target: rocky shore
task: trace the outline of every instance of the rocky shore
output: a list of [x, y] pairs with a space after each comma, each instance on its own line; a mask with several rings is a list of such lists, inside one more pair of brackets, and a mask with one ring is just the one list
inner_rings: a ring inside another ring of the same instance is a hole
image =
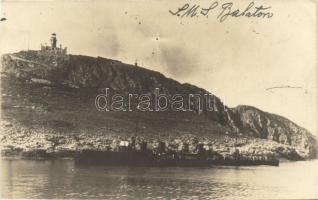
[[[121, 136], [102, 132], [90, 133], [86, 132], [72, 133], [61, 133], [57, 134], [54, 130], [42, 129], [27, 129], [4, 121], [2, 122], [1, 149], [1, 156], [4, 158], [27, 158], [31, 159], [60, 158], [71, 158], [78, 152], [85, 149], [107, 151], [117, 151], [122, 141], [130, 142], [131, 137], [127, 136]], [[134, 136], [136, 141], [135, 149], [140, 149], [141, 142], [147, 142], [147, 148], [154, 151], [158, 146], [159, 141], [165, 142], [168, 149], [177, 152], [181, 152], [183, 144], [189, 144], [189, 151], [194, 154], [198, 143], [204, 144], [204, 148], [220, 155], [224, 157], [229, 157], [233, 154], [235, 145], [241, 155], [245, 157], [262, 156], [273, 155], [277, 157], [292, 160], [301, 160], [308, 159], [308, 153], [303, 149], [299, 149], [273, 141], [263, 139], [240, 136], [236, 138], [232, 135], [211, 135], [211, 137], [206, 137], [200, 138], [195, 135], [189, 134], [176, 137], [154, 137]]]

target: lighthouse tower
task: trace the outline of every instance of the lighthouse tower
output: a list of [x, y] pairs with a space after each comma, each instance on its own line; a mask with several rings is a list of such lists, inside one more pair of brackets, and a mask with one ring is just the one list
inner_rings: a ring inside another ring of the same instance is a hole
[[49, 54], [53, 55], [62, 56], [67, 55], [67, 47], [62, 48], [62, 44], [60, 44], [59, 48], [57, 45], [57, 40], [56, 33], [52, 33], [51, 36], [50, 41], [51, 45], [50, 46], [45, 44], [41, 44], [41, 52], [39, 53], [45, 54]]
[[49, 62], [55, 66], [58, 66], [58, 63], [69, 60], [69, 56], [67, 53], [67, 47], [62, 47], [62, 44], [60, 44], [58, 48], [57, 43], [57, 38], [55, 33], [52, 33], [51, 36], [50, 41], [50, 45], [42, 44], [41, 45], [41, 50], [39, 51], [38, 52], [39, 55], [44, 57], [49, 60], [51, 61]]
[[56, 34], [54, 33], [52, 33], [50, 41], [51, 41], [51, 49], [56, 49], [57, 45], [57, 41]]

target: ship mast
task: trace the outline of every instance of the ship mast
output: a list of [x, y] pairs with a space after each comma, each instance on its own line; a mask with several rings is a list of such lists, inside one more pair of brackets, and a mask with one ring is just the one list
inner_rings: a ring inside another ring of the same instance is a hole
[[137, 116], [136, 120], [135, 133], [135, 137], [137, 135], [138, 131], [139, 118]]
[[235, 145], [234, 143], [235, 153], [237, 149], [237, 140], [238, 134], [236, 130], [235, 139]]

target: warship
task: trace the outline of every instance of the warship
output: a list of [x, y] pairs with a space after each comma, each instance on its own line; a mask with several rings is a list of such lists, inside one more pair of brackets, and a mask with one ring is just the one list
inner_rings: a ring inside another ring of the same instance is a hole
[[145, 141], [140, 141], [137, 145], [136, 138], [138, 134], [139, 126], [139, 119], [136, 118], [135, 135], [130, 138], [130, 140], [121, 140], [118, 146], [112, 149], [104, 150], [98, 150], [86, 149], [80, 150], [75, 153], [75, 164], [92, 164], [115, 165], [140, 166], [149, 166], [174, 167], [172, 166], [180, 167], [211, 166], [216, 165], [239, 166], [267, 165], [274, 166], [279, 166], [279, 161], [274, 155], [264, 155], [242, 156], [237, 148], [237, 133], [235, 139], [234, 150], [232, 154], [227, 156], [224, 156], [207, 147], [202, 143], [198, 143], [191, 152], [189, 143], [183, 143], [180, 151], [172, 150], [168, 148], [165, 142], [160, 140], [160, 133], [159, 135], [159, 139], [154, 148], [148, 148], [148, 143]]
[[75, 164], [92, 164], [115, 165], [138, 166], [172, 167], [206, 167], [215, 165], [236, 166], [249, 166], [262, 165], [279, 166], [279, 160], [270, 155], [260, 155], [249, 157], [241, 156], [237, 149], [232, 155], [225, 157], [215, 152], [205, 150], [203, 144], [198, 144], [195, 153], [188, 151], [188, 144], [183, 144], [183, 148], [180, 152], [169, 150], [167, 150], [165, 142], [159, 142], [156, 149], [147, 149], [147, 142], [141, 142], [140, 149], [136, 149], [127, 141], [122, 141], [121, 144], [117, 150], [82, 150], [76, 153], [75, 158]]

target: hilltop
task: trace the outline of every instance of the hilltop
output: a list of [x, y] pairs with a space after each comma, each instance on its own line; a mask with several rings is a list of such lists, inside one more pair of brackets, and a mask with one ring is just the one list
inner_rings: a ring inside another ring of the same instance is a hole
[[59, 56], [41, 53], [41, 51], [22, 51], [17, 53], [3, 55], [1, 61], [1, 93], [2, 97], [1, 106], [2, 130], [3, 134], [1, 141], [3, 154], [29, 152], [35, 149], [41, 149], [52, 152], [67, 150], [75, 151], [84, 148], [93, 148], [102, 149], [114, 147], [118, 141], [136, 135], [141, 139], [146, 140], [150, 143], [159, 139], [164, 140], [173, 148], [178, 148], [179, 143], [186, 142], [192, 144], [204, 142], [220, 154], [229, 154], [233, 148], [236, 135], [238, 136], [237, 143], [241, 151], [247, 154], [257, 154], [274, 153], [286, 158], [295, 160], [312, 158], [316, 158], [316, 149], [317, 143], [315, 137], [303, 128], [283, 117], [265, 112], [249, 106], [240, 106], [233, 108], [228, 108], [219, 98], [215, 97], [215, 105], [218, 112], [199, 112], [194, 106], [194, 112], [175, 112], [170, 110], [163, 112], [99, 112], [94, 105], [96, 95], [100, 94], [105, 88], [110, 88], [112, 92], [125, 95], [129, 93], [153, 95], [155, 88], [168, 95], [179, 94], [205, 94], [210, 92], [190, 84], [182, 84], [159, 73], [134, 65], [127, 64], [111, 59], [78, 55], [67, 55]]

